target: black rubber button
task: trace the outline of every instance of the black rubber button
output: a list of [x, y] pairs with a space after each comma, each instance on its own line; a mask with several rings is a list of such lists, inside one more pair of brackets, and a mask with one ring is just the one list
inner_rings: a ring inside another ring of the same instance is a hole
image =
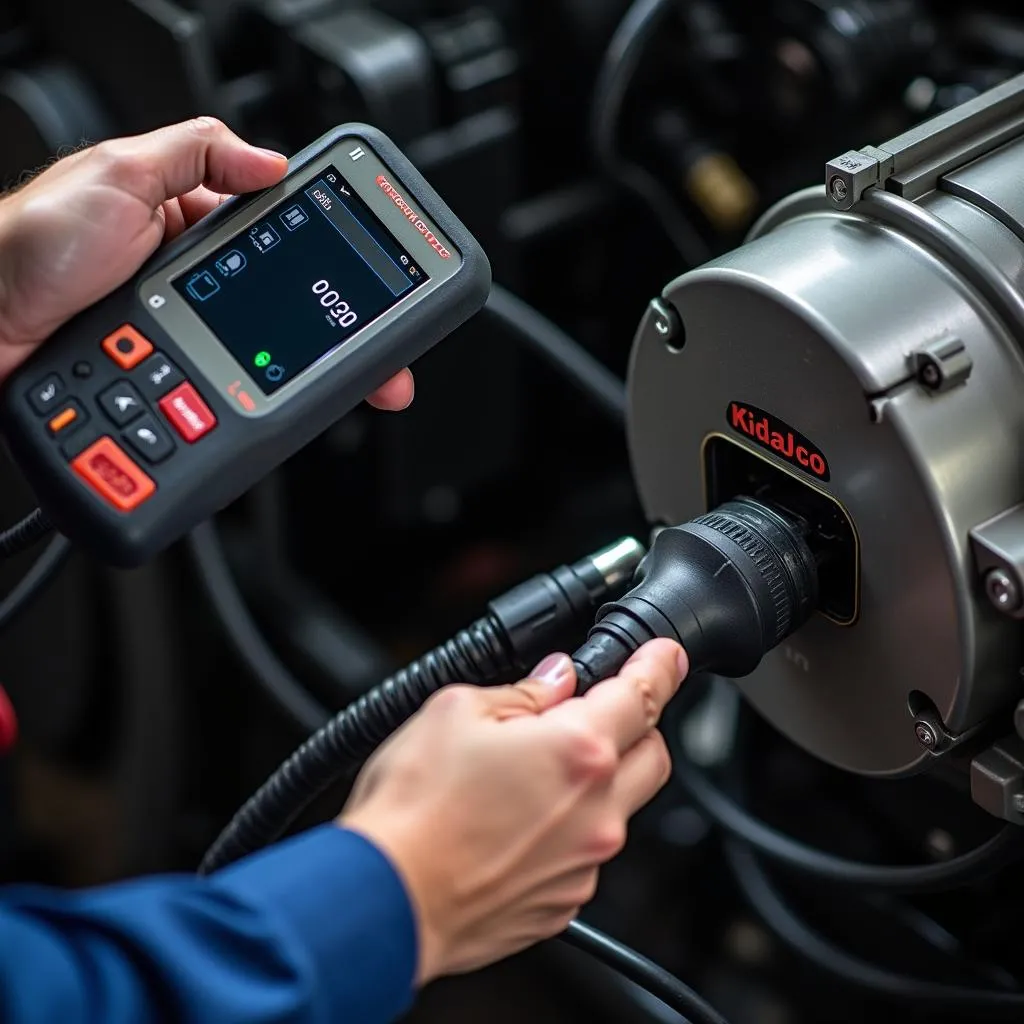
[[51, 412], [58, 404], [64, 393], [64, 383], [57, 374], [51, 374], [30, 389], [27, 395], [28, 400], [38, 414], [44, 415]]
[[134, 386], [128, 380], [123, 380], [112, 385], [98, 395], [98, 402], [110, 420], [118, 426], [123, 426], [129, 423], [147, 411], [148, 407]]
[[123, 436], [126, 442], [146, 460], [154, 464], [163, 461], [175, 450], [175, 446], [169, 434], [152, 415], [148, 414], [135, 422]]
[[151, 398], [161, 398], [184, 381], [184, 375], [163, 353], [157, 352], [148, 359], [135, 371], [133, 378], [144, 393]]

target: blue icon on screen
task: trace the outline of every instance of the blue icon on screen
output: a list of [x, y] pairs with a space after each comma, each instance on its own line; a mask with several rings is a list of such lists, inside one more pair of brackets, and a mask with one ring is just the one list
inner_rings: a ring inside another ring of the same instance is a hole
[[267, 222], [250, 229], [249, 235], [253, 244], [259, 252], [264, 253], [268, 251], [280, 242], [280, 237], [276, 231]]
[[226, 277], [232, 277], [244, 270], [247, 264], [245, 256], [237, 250], [233, 250], [215, 262], [219, 272]]
[[272, 364], [265, 370], [267, 379], [273, 383], [277, 383], [283, 379], [285, 372], [284, 368], [277, 364]]
[[186, 284], [186, 291], [197, 301], [206, 301], [220, 290], [220, 286], [218, 282], [208, 270], [204, 270], [193, 275]]
[[294, 230], [303, 224], [308, 220], [308, 215], [301, 205], [296, 205], [281, 214], [281, 219], [285, 225], [290, 230]]

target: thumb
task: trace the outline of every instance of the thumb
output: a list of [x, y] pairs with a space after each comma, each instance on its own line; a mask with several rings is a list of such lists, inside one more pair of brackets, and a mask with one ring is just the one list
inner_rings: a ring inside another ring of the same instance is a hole
[[540, 714], [574, 696], [577, 684], [575, 666], [567, 654], [552, 654], [538, 665], [528, 678], [513, 686], [500, 687], [484, 691], [488, 695], [489, 713], [499, 720]]
[[279, 181], [288, 170], [288, 159], [280, 154], [250, 146], [216, 118], [200, 117], [140, 135], [110, 141], [106, 146], [116, 168], [119, 157], [132, 176], [131, 186], [139, 198], [155, 208], [166, 201], [188, 193], [202, 186], [216, 193], [239, 194], [269, 187]]

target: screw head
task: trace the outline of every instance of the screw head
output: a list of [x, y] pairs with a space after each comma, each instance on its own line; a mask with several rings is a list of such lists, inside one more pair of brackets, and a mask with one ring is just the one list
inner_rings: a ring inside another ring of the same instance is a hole
[[1018, 793], [1013, 796], [1012, 802], [1013, 810], [1020, 814], [1024, 814], [1024, 793]]
[[925, 722], [918, 722], [915, 726], [915, 734], [919, 742], [927, 748], [934, 749], [938, 744], [938, 737], [933, 727], [929, 724]]
[[933, 388], [937, 387], [941, 382], [941, 374], [938, 367], [933, 363], [927, 363], [921, 370], [920, 375], [920, 379], [928, 387]]
[[829, 190], [832, 197], [835, 201], [840, 202], [845, 201], [848, 195], [848, 188], [845, 181], [838, 176], [833, 176], [829, 184]]
[[994, 569], [987, 575], [985, 583], [988, 597], [993, 606], [1002, 612], [1011, 613], [1017, 610], [1021, 603], [1021, 596], [1020, 589], [1014, 580], [1003, 569]]

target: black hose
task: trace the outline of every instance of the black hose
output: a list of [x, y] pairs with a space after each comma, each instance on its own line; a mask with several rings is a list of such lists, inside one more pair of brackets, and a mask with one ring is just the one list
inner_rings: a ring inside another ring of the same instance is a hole
[[711, 254], [705, 242], [686, 219], [670, 192], [655, 177], [639, 165], [625, 160], [619, 155], [617, 137], [626, 97], [647, 48], [678, 4], [680, 0], [635, 0], [617, 29], [604, 57], [595, 88], [591, 116], [591, 143], [598, 166], [609, 178], [644, 202], [681, 256], [691, 267], [707, 262]]
[[65, 565], [72, 550], [71, 542], [61, 535], [57, 535], [50, 543], [28, 571], [0, 602], [0, 630], [5, 629], [34, 601]]
[[818, 968], [858, 988], [867, 990], [886, 999], [906, 1004], [920, 1010], [950, 1011], [954, 1009], [971, 1010], [971, 1019], [1020, 1019], [1024, 1011], [1024, 993], [964, 987], [917, 979], [896, 973], [867, 962], [832, 943], [829, 939], [814, 930], [795, 914], [771, 883], [749, 847], [734, 840], [726, 842], [727, 862], [745, 898], [773, 932], [792, 950]]
[[502, 287], [493, 285], [485, 309], [486, 311], [501, 322], [512, 334], [529, 345], [532, 350], [574, 384], [618, 424], [624, 423], [626, 415], [626, 398], [624, 383], [570, 336], [535, 309]]
[[840, 884], [908, 893], [939, 891], [969, 884], [1007, 862], [1024, 849], [1024, 829], [1008, 824], [985, 843], [967, 853], [942, 863], [904, 866], [879, 865], [843, 859], [795, 840], [754, 817], [722, 790], [718, 788], [699, 770], [680, 756], [675, 759], [674, 774], [698, 808], [726, 832], [748, 844], [763, 856], [799, 871]]
[[309, 694], [281, 661], [262, 635], [244, 602], [213, 523], [208, 521], [195, 528], [187, 540], [198, 575], [238, 657], [280, 707], [286, 711], [303, 733], [308, 734], [320, 729], [332, 714]]
[[368, 692], [329, 722], [292, 754], [236, 814], [201, 861], [199, 874], [209, 874], [277, 840], [312, 801], [362, 763], [385, 740], [419, 710], [435, 691], [453, 682], [482, 685], [495, 680], [514, 670], [513, 662], [501, 642], [497, 628], [489, 618], [485, 618]]
[[573, 921], [559, 940], [588, 954], [640, 986], [686, 1018], [692, 1024], [728, 1024], [727, 1020], [684, 983], [652, 961], [601, 932], [579, 921]]
[[28, 550], [53, 531], [53, 526], [44, 512], [38, 507], [18, 523], [0, 532], [0, 558], [9, 558]]

